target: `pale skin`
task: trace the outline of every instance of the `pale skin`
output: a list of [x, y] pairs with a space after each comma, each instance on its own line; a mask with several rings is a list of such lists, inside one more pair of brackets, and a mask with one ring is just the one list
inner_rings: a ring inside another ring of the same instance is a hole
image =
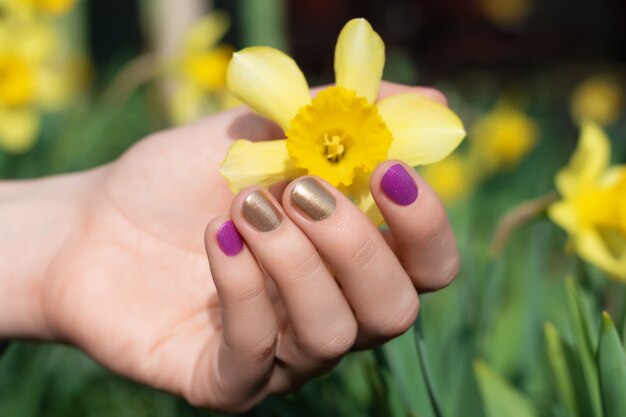
[[[233, 196], [217, 170], [231, 142], [241, 137], [261, 140], [282, 137], [281, 130], [241, 107], [177, 129], [158, 133], [140, 141], [115, 162], [89, 171], [35, 180], [0, 182], [0, 339], [31, 339], [70, 343], [83, 350], [108, 369], [145, 384], [179, 395], [195, 405], [228, 412], [248, 410], [268, 395], [293, 390], [311, 378], [331, 370], [348, 351], [375, 347], [405, 332], [416, 319], [419, 308], [418, 293], [446, 287], [457, 273], [459, 259], [455, 241], [440, 201], [422, 178], [408, 167], [420, 191], [417, 200], [406, 207], [395, 204], [380, 190], [380, 180], [386, 169], [399, 161], [384, 161], [374, 173], [369, 186], [390, 230], [383, 234], [349, 200], [332, 187], [322, 182], [337, 201], [337, 210], [323, 222], [312, 222], [290, 203], [284, 184], [270, 191], [284, 219], [280, 227], [266, 234], [253, 229], [241, 215], [241, 202], [255, 187]], [[231, 217], [246, 242], [243, 251], [235, 256], [226, 256], [217, 245], [216, 230]], [[380, 97], [413, 90], [445, 103], [445, 98], [436, 90], [382, 83]]]

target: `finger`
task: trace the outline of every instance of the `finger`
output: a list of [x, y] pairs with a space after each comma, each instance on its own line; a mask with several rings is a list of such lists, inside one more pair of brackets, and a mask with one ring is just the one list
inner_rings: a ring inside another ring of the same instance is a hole
[[425, 96], [446, 106], [448, 105], [448, 101], [445, 95], [440, 91], [434, 88], [428, 87], [412, 86], [383, 81], [382, 80], [379, 91], [378, 100], [401, 93], [413, 92]]
[[419, 291], [431, 291], [445, 287], [454, 279], [459, 267], [459, 256], [454, 235], [450, 226], [443, 206], [433, 190], [428, 185], [411, 167], [400, 161], [391, 160], [382, 163], [376, 169], [370, 179], [370, 188], [374, 199], [385, 219], [396, 246], [396, 252], [401, 262]]
[[356, 333], [356, 322], [348, 304], [330, 273], [313, 245], [307, 237], [286, 215], [278, 203], [267, 191], [257, 188], [250, 188], [239, 194], [235, 199], [232, 206], [232, 217], [255, 257], [276, 283], [287, 312], [290, 325], [280, 337], [277, 349], [277, 357], [285, 362], [287, 366], [303, 375], [317, 372], [323, 368], [322, 364], [335, 361], [352, 347]]
[[278, 325], [271, 302], [266, 291], [263, 272], [254, 258], [243, 242], [232, 221], [222, 216], [213, 220], [208, 226], [205, 233], [205, 244], [213, 279], [221, 305], [222, 331], [221, 345], [217, 351], [218, 376], [215, 382], [219, 396], [229, 400], [233, 404], [225, 404], [230, 411], [235, 404], [246, 404], [262, 396], [262, 388], [268, 381], [273, 364], [278, 332]]
[[419, 306], [417, 294], [410, 279], [393, 252], [372, 222], [347, 198], [323, 180], [316, 177], [301, 177], [290, 184], [283, 195], [283, 205], [286, 212], [291, 218], [306, 234], [333, 270], [346, 298], [353, 310], [359, 326], [359, 347], [365, 347], [377, 344], [403, 333], [412, 325], [416, 318]]

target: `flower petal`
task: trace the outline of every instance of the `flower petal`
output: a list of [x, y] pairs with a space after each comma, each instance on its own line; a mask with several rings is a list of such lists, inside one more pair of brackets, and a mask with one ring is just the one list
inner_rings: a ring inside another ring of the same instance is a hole
[[227, 12], [215, 10], [208, 14], [195, 23], [184, 39], [184, 47], [188, 54], [201, 52], [213, 48], [227, 32], [230, 26], [230, 18]]
[[466, 133], [459, 117], [447, 107], [437, 102], [416, 93], [404, 93], [387, 98], [378, 103], [379, 111], [393, 135], [393, 140], [388, 155], [388, 159], [400, 159], [413, 166], [433, 163], [441, 160], [451, 153], [462, 141]]
[[349, 194], [359, 208], [363, 212], [373, 221], [375, 225], [379, 226], [385, 223], [384, 219], [374, 200], [369, 188], [369, 180], [372, 173], [366, 173], [360, 172], [355, 175], [354, 183], [349, 187]]
[[206, 97], [203, 90], [196, 85], [195, 83], [185, 80], [178, 85], [169, 103], [169, 111], [172, 122], [176, 125], [180, 125], [195, 120], [200, 117]]
[[603, 130], [595, 123], [588, 122], [583, 124], [578, 145], [572, 156], [568, 165], [557, 174], [556, 179], [556, 186], [562, 196], [567, 196], [571, 195], [584, 186], [598, 182], [601, 176], [608, 166], [610, 159], [610, 142]]
[[0, 147], [9, 153], [18, 154], [24, 153], [30, 149], [36, 141], [40, 126], [40, 121], [36, 112], [33, 109], [26, 108], [22, 109], [0, 109]]
[[559, 201], [552, 204], [548, 207], [547, 213], [550, 219], [556, 224], [562, 228], [567, 232], [571, 234], [576, 233], [576, 231], [580, 229], [580, 222], [576, 207], [565, 201]]
[[597, 230], [589, 228], [578, 233], [574, 238], [574, 244], [578, 252], [582, 258], [596, 265], [610, 274], [626, 282], [626, 239], [622, 240], [618, 253], [615, 252], [615, 247], [611, 248], [609, 245]]
[[364, 97], [371, 103], [376, 100], [385, 62], [385, 45], [380, 37], [366, 20], [362, 18], [350, 20], [343, 28], [338, 38], [335, 50], [334, 67], [335, 71], [336, 85], [356, 91], [357, 95]]
[[279, 140], [256, 142], [251, 142], [247, 140], [237, 140], [231, 146], [220, 168], [220, 173], [227, 179], [230, 189], [235, 193], [247, 187], [255, 185], [268, 186], [283, 180], [289, 180], [301, 175], [306, 174], [306, 170], [297, 168], [287, 153], [286, 140]]
[[276, 49], [268, 47], [250, 47], [235, 53], [227, 68], [227, 81], [230, 91], [259, 114], [276, 122], [286, 131], [291, 120], [302, 106], [309, 104], [310, 100], [307, 82], [303, 74], [294, 61], [286, 54]]

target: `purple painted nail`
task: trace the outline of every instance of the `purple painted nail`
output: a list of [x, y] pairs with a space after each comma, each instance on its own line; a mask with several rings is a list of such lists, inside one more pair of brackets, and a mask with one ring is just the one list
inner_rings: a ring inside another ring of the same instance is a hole
[[217, 232], [217, 238], [218, 244], [221, 250], [228, 256], [234, 256], [241, 252], [243, 245], [243, 241], [232, 220], [228, 220], [223, 224], [220, 227]]
[[400, 205], [405, 206], [409, 205], [416, 200], [418, 193], [418, 189], [415, 182], [410, 174], [400, 164], [396, 164], [387, 169], [381, 180], [381, 187], [384, 193], [394, 202]]

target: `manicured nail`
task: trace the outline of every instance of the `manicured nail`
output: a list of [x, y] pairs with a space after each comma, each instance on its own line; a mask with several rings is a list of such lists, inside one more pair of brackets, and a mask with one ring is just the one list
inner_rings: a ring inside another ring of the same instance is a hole
[[243, 245], [243, 241], [232, 220], [228, 220], [220, 226], [216, 234], [217, 238], [218, 245], [225, 255], [229, 256], [234, 256], [241, 252]]
[[313, 220], [318, 221], [323, 220], [331, 216], [336, 207], [336, 200], [319, 182], [312, 178], [309, 177], [298, 180], [291, 190], [290, 195], [291, 201], [304, 212]]
[[414, 180], [410, 174], [405, 170], [403, 166], [399, 164], [396, 164], [387, 169], [381, 180], [381, 187], [384, 193], [394, 202], [400, 205], [405, 206], [409, 205], [415, 201], [418, 195], [418, 189]]
[[243, 201], [243, 217], [256, 229], [262, 232], [267, 232], [275, 229], [282, 223], [282, 216], [272, 202], [263, 191], [258, 190], [249, 194]]

